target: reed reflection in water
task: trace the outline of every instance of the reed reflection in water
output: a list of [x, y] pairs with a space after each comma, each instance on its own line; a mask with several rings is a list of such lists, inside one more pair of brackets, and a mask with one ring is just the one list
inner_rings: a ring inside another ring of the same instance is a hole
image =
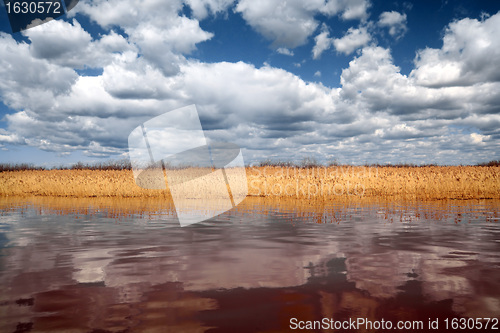
[[180, 227], [170, 205], [153, 202], [116, 202], [10, 199], [0, 199], [0, 332], [7, 332], [255, 332], [288, 332], [291, 317], [303, 320], [320, 320], [324, 317], [340, 320], [361, 317], [373, 320], [424, 320], [427, 324], [428, 318], [495, 317], [500, 316], [500, 202], [490, 201], [415, 203], [347, 202], [331, 204], [297, 201], [275, 201], [248, 198], [239, 207], [211, 220], [185, 228]]

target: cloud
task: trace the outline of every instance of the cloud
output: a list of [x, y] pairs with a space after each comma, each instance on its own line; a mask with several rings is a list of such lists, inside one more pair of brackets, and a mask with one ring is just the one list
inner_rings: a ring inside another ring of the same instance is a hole
[[50, 22], [25, 31], [24, 35], [28, 37], [31, 42], [29, 48], [34, 58], [50, 60], [50, 63], [66, 67], [79, 69], [97, 67], [101, 67], [106, 64], [112, 62], [117, 53], [128, 51], [135, 51], [134, 45], [129, 44], [124, 37], [112, 31], [108, 34], [102, 36], [99, 40], [93, 41], [89, 33], [84, 30], [76, 19], [73, 19], [71, 23], [60, 20], [54, 20]]
[[323, 24], [322, 32], [319, 34], [314, 38], [315, 42], [315, 44], [312, 51], [313, 57], [313, 59], [319, 59], [321, 55], [324, 51], [329, 49], [331, 47], [333, 39], [329, 37], [329, 33], [328, 29], [325, 24], [324, 26]]
[[[298, 77], [284, 70], [266, 66], [258, 68], [242, 62], [207, 64], [192, 62], [182, 68], [183, 75], [179, 79], [185, 91], [185, 96], [189, 95], [189, 101], [196, 102], [199, 106], [203, 117], [221, 119], [225, 122], [225, 126], [234, 126], [238, 123], [254, 124], [264, 132], [280, 123], [280, 129], [285, 129], [292, 124], [296, 125], [305, 122], [314, 120], [328, 110], [332, 111], [330, 93], [328, 89], [315, 83], [306, 83]], [[214, 126], [221, 126], [214, 122]]]
[[[338, 52], [350, 54], [359, 49], [340, 76], [340, 87], [329, 88], [320, 83], [309, 82], [285, 70], [267, 65], [261, 67], [242, 62], [221, 62], [207, 63], [184, 56], [213, 35], [200, 28], [198, 21], [167, 10], [180, 10], [180, 2], [166, 2], [155, 12], [129, 11], [118, 2], [97, 0], [93, 3], [84, 2], [80, 10], [107, 29], [106, 33], [93, 37], [75, 20], [44, 25], [25, 32], [29, 42], [16, 41], [8, 35], [0, 34], [0, 92], [3, 102], [15, 111], [5, 116], [6, 128], [0, 130], [0, 145], [27, 145], [64, 154], [78, 149], [91, 158], [127, 154], [127, 135], [133, 128], [156, 115], [193, 103], [197, 104], [203, 126], [209, 139], [236, 142], [244, 149], [245, 159], [250, 162], [267, 158], [299, 160], [303, 157], [335, 157], [341, 162], [414, 162], [469, 163], [490, 158], [498, 153], [500, 134], [500, 82], [498, 78], [499, 46], [494, 34], [498, 29], [498, 13], [481, 21], [468, 19], [452, 22], [445, 31], [442, 48], [420, 50], [411, 75], [403, 75], [392, 58], [390, 49], [370, 44], [368, 24], [348, 30], [343, 37], [334, 40], [325, 28], [316, 35], [313, 57], [318, 57], [333, 44]], [[328, 15], [341, 15], [347, 11], [346, 2], [319, 2], [291, 2], [290, 6], [314, 19], [311, 13], [330, 11]], [[91, 76], [78, 75], [74, 68], [102, 68], [102, 74]], [[100, 14], [111, 2], [123, 16]], [[66, 43], [49, 39], [44, 32], [62, 34]], [[150, 18], [150, 21], [132, 22], [126, 19]], [[293, 52], [282, 45], [281, 53]], [[206, 5], [207, 13], [213, 14], [211, 7]], [[145, 7], [152, 6], [153, 2], [145, 1]]]
[[54, 20], [36, 28], [30, 29], [23, 33], [31, 39], [31, 50], [36, 58], [46, 58], [44, 59], [65, 57], [66, 58], [73, 57], [77, 54], [81, 53], [91, 42], [92, 38], [89, 33], [84, 30], [76, 20], [73, 20], [73, 24], [68, 23], [61, 20]]
[[405, 123], [400, 123], [391, 128], [384, 129], [380, 129], [375, 131], [375, 135], [379, 136], [382, 138], [389, 140], [396, 140], [409, 139], [429, 136], [428, 131], [427, 133], [419, 129], [414, 126], [410, 126]]
[[314, 11], [307, 8], [304, 2], [297, 0], [288, 1], [276, 0], [241, 0], [236, 7], [236, 11], [242, 14], [243, 18], [257, 31], [265, 37], [273, 41], [273, 45], [277, 48], [282, 47], [293, 48], [305, 44], [309, 36], [316, 30], [318, 23], [313, 16]]
[[225, 12], [228, 8], [232, 6], [235, 0], [186, 0], [186, 3], [189, 5], [193, 12], [193, 16], [199, 20], [203, 20], [209, 15], [214, 15]]
[[457, 86], [467, 86], [482, 82], [496, 82], [500, 81], [500, 40], [497, 35], [500, 30], [500, 12], [482, 21], [468, 18], [450, 23], [446, 29], [443, 40], [443, 46], [439, 49], [429, 48], [419, 51], [415, 63], [415, 68], [410, 75], [421, 85], [432, 87]]
[[333, 44], [337, 52], [342, 53], [349, 55], [357, 49], [367, 44], [371, 39], [370, 35], [365, 27], [362, 27], [358, 29], [353, 28], [349, 28], [345, 35], [341, 38], [333, 40]]
[[49, 109], [52, 104], [55, 97], [65, 93], [70, 90], [73, 83], [77, 80], [78, 76], [76, 72], [72, 69], [60, 67], [43, 59], [35, 59], [30, 52], [30, 45], [23, 42], [18, 43], [10, 36], [6, 34], [0, 33], [0, 73], [0, 95], [4, 104], [13, 109], [19, 109], [28, 108], [44, 110]]
[[130, 0], [96, 0], [92, 1], [80, 1], [78, 5], [68, 14], [74, 16], [78, 13], [85, 14], [92, 20], [104, 28], [110, 28], [113, 26], [117, 26], [121, 27], [127, 31], [143, 24], [148, 24], [159, 27], [167, 27], [175, 25], [180, 17], [178, 14], [182, 8], [183, 3], [179, 0], [168, 0], [164, 1], [140, 0], [139, 2]]
[[294, 54], [294, 52], [289, 49], [285, 48], [279, 48], [275, 51], [278, 53], [284, 55], [293, 56]]
[[[51, 104], [42, 109], [29, 107], [33, 101], [23, 100], [25, 109], [6, 116], [8, 130], [0, 138], [5, 142], [12, 142], [15, 134], [16, 140], [43, 150], [62, 152], [80, 150], [89, 156], [107, 156], [125, 153], [128, 133], [139, 124], [156, 115], [194, 102], [198, 105], [201, 117], [208, 136], [216, 139], [225, 138], [249, 147], [255, 147], [257, 142], [272, 146], [277, 138], [297, 136], [313, 130], [312, 125], [324, 113], [332, 110], [330, 91], [321, 85], [305, 82], [289, 72], [267, 66], [259, 68], [241, 62], [206, 64], [195, 61], [181, 63], [179, 72], [173, 77], [164, 75], [162, 71], [149, 66], [143, 60], [134, 58], [132, 54], [125, 54], [109, 65], [105, 66], [102, 75], [93, 77], [79, 77], [65, 93], [52, 97]], [[261, 138], [256, 141], [249, 141], [247, 130]], [[40, 61], [32, 57], [30, 61]]]
[[393, 37], [397, 39], [401, 38], [407, 31], [407, 18], [406, 14], [402, 14], [398, 12], [394, 11], [384, 12], [380, 14], [379, 19], [377, 23], [380, 27], [384, 27], [389, 28], [389, 34]]
[[[329, 0], [322, 4], [320, 10], [324, 14], [331, 15], [335, 15], [340, 14], [340, 17], [345, 20], [350, 20], [354, 19], [365, 20], [368, 18], [368, 10], [371, 6], [370, 2], [366, 0]], [[320, 4], [319, 1], [315, 3]]]
[[[22, 141], [16, 133], [10, 133], [5, 130], [1, 128], [0, 129], [0, 143], [5, 143], [18, 144], [23, 143]], [[4, 146], [0, 144], [0, 148]]]
[[277, 48], [284, 47], [293, 49], [294, 48], [306, 44], [308, 39], [318, 27], [319, 23], [314, 17], [318, 14], [322, 14], [330, 16], [339, 15], [345, 20], [356, 19], [365, 20], [368, 16], [367, 10], [370, 6], [369, 2], [365, 0], [356, 0], [352, 1], [342, 0], [330, 0], [325, 3], [324, 1], [276, 0], [240, 0], [236, 7], [235, 11], [241, 13], [243, 17], [254, 29], [272, 42], [273, 47]]
[[[174, 25], [167, 27], [162, 27], [146, 24], [141, 24], [133, 30], [133, 36], [131, 36], [131, 40], [141, 47], [142, 52], [143, 50], [151, 48], [153, 52], [155, 51], [161, 51], [162, 47], [168, 45], [168, 49], [171, 51], [185, 54], [189, 54], [196, 48], [196, 44], [210, 39], [213, 37], [213, 33], [206, 32], [201, 29], [197, 20], [189, 19], [185, 17], [178, 17]], [[156, 50], [154, 46], [158, 44], [162, 45]]]
[[[478, 143], [486, 153], [494, 147], [487, 143], [499, 129], [491, 124], [500, 124], [499, 115], [477, 115], [467, 106], [472, 104], [476, 91], [437, 89], [418, 86], [414, 80], [399, 73], [399, 68], [393, 64], [389, 50], [378, 47], [365, 47], [342, 73], [342, 87], [331, 90], [319, 84], [309, 83], [284, 70], [267, 66], [259, 68], [242, 62], [234, 63], [225, 62], [208, 64], [195, 61], [183, 63], [175, 77], [163, 76], [161, 71], [139, 66], [136, 61], [114, 64], [105, 68], [102, 77], [81, 77], [73, 86], [69, 94], [56, 97], [50, 118], [41, 111], [32, 113], [22, 111], [6, 117], [10, 128], [1, 137], [15, 133], [20, 140], [44, 150], [61, 152], [79, 150], [92, 157], [115, 155], [126, 153], [126, 135], [138, 124], [165, 111], [193, 103], [197, 104], [204, 129], [209, 139], [235, 142], [244, 148], [249, 161], [261, 159], [265, 156], [286, 159], [309, 156], [336, 156], [341, 162], [364, 161], [405, 161], [418, 163], [420, 158], [431, 158], [434, 151], [443, 151], [444, 162], [454, 150], [467, 149], [473, 152]], [[476, 128], [476, 135], [467, 134], [467, 128]], [[499, 87], [490, 87], [489, 95], [493, 93]], [[128, 85], [114, 85], [124, 80]], [[119, 71], [127, 68], [125, 75]]]
[[[72, 11], [72, 15], [79, 13], [87, 15], [90, 19], [106, 29], [118, 25], [128, 36], [128, 41], [138, 48], [138, 53], [151, 64], [162, 70], [165, 75], [175, 75], [179, 69], [178, 65], [183, 59], [182, 55], [191, 53], [195, 49], [197, 44], [212, 38], [213, 34], [200, 28], [198, 19], [191, 19], [178, 14], [182, 9], [182, 2], [175, 0], [164, 1], [160, 2], [144, 0], [139, 3], [129, 0], [96, 0], [92, 2], [82, 2]], [[217, 11], [230, 4], [225, 2], [211, 1], [194, 1], [193, 6], [204, 5]]]
[[480, 89], [454, 88], [447, 88], [438, 90], [419, 85], [415, 79], [401, 74], [399, 67], [395, 66], [389, 50], [381, 47], [370, 46], [363, 48], [361, 54], [349, 63], [349, 67], [343, 70], [341, 76], [342, 91], [340, 96], [345, 100], [360, 102], [359, 107], [368, 110], [373, 113], [381, 111], [400, 116], [402, 120], [435, 118], [452, 119], [463, 117], [470, 113], [475, 101], [475, 94], [483, 94], [487, 92], [480, 93]]
[[471, 140], [473, 144], [482, 144], [486, 143], [483, 141], [486, 141], [490, 139], [490, 136], [487, 136], [476, 133], [471, 133], [470, 136]]
[[364, 0], [345, 1], [345, 9], [342, 14], [342, 18], [346, 20], [358, 19], [362, 20], [366, 20], [368, 16], [368, 10], [372, 4], [368, 1]]
[[[486, 160], [497, 154], [498, 143], [493, 144], [492, 138], [500, 139], [500, 132], [496, 126], [500, 123], [500, 114], [497, 103], [485, 103], [485, 100], [497, 100], [500, 96], [500, 82], [479, 82], [470, 86], [433, 88], [422, 85], [415, 77], [402, 75], [399, 68], [394, 65], [389, 49], [372, 46], [363, 48], [361, 54], [350, 62], [349, 67], [343, 70], [341, 77], [342, 86], [339, 90], [340, 101], [336, 105], [336, 109], [356, 110], [357, 118], [353, 123], [363, 119], [374, 126], [364, 125], [362, 133], [348, 132], [351, 137], [348, 141], [353, 149], [362, 149], [356, 159], [366, 155], [374, 158], [375, 153], [369, 154], [368, 150], [372, 149], [385, 158], [398, 160], [397, 154], [400, 154], [399, 160], [416, 161], [420, 159], [445, 163], [470, 163], [477, 160]], [[403, 151], [412, 150], [413, 158]], [[346, 149], [342, 149], [343, 154], [349, 154]], [[346, 131], [351, 125], [345, 125]], [[368, 117], [371, 113], [375, 119]]]
[[[147, 118], [173, 108], [181, 106], [182, 100], [169, 78], [178, 74], [180, 67], [186, 60], [183, 55], [193, 51], [198, 43], [209, 39], [214, 35], [201, 29], [197, 20], [179, 16], [178, 11], [183, 7], [180, 1], [167, 1], [160, 4], [144, 0], [139, 7], [129, 1], [98, 1], [82, 3], [75, 9], [106, 29], [111, 29], [108, 34], [99, 35], [95, 40], [74, 18], [71, 23], [57, 20], [26, 31], [30, 44], [15, 41], [7, 35], [0, 34], [0, 93], [5, 104], [18, 111], [4, 117], [9, 129], [2, 136], [2, 141], [13, 143], [20, 142], [46, 150], [62, 152], [81, 150], [89, 154], [95, 150], [97, 155], [123, 153], [126, 144], [123, 138], [126, 129]], [[102, 68], [103, 74], [93, 77], [79, 76], [73, 69]], [[123, 36], [113, 32], [115, 26], [126, 32]], [[164, 101], [174, 97], [178, 102]], [[207, 7], [214, 9], [214, 1]]]
[[162, 71], [148, 65], [148, 63], [141, 58], [137, 58], [133, 53], [103, 68], [102, 83], [105, 92], [118, 99], [155, 99], [162, 100], [168, 98], [179, 98], [175, 91], [173, 78], [166, 78]]

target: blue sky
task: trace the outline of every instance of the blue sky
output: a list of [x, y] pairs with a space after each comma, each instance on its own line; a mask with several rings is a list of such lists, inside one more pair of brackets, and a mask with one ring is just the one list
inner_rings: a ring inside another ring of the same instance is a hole
[[208, 139], [234, 142], [241, 146], [247, 163], [268, 159], [298, 161], [309, 156], [325, 162], [333, 160], [343, 163], [414, 163], [469, 164], [500, 158], [500, 48], [500, 4], [495, 1], [428, 1], [312, 0], [307, 2], [275, 0], [180, 0], [160, 1], [95, 0], [81, 1], [66, 17], [11, 35], [4, 8], [0, 8], [0, 85], [0, 162], [26, 162], [45, 165], [127, 158], [127, 136], [136, 126], [161, 113], [195, 103]]

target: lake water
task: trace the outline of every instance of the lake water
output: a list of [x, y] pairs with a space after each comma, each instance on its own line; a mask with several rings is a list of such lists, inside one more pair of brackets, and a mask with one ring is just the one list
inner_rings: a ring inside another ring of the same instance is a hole
[[[402, 332], [446, 332], [446, 324], [477, 325], [476, 318], [493, 318], [488, 327], [478, 331], [500, 331], [500, 323], [493, 325], [500, 315], [500, 201], [447, 201], [420, 203], [356, 202], [324, 203], [247, 198], [238, 208], [205, 222], [182, 228], [178, 224], [172, 206], [164, 203], [128, 201], [57, 200], [0, 198], [0, 332], [290, 332], [320, 320], [344, 322], [361, 319], [372, 321], [372, 326], [357, 326], [359, 331], [372, 332], [382, 319], [394, 326], [401, 322], [424, 326]], [[449, 331], [465, 331], [456, 325], [454, 330], [449, 326]], [[438, 330], [428, 328], [430, 324], [439, 326]]]

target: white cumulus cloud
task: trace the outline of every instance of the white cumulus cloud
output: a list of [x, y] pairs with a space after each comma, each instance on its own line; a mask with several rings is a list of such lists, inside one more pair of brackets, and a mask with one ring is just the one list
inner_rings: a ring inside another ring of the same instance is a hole
[[323, 27], [321, 33], [317, 35], [314, 39], [315, 40], [315, 44], [312, 51], [313, 57], [313, 59], [319, 59], [322, 53], [330, 48], [332, 44], [333, 40], [333, 39], [329, 37], [329, 32], [325, 24]]
[[405, 13], [402, 14], [398, 12], [394, 11], [387, 11], [380, 14], [379, 19], [377, 23], [380, 27], [384, 27], [389, 29], [389, 34], [397, 39], [401, 38], [405, 34], [407, 30], [407, 17]]
[[[273, 41], [292, 41], [294, 35], [306, 39], [316, 33], [313, 57], [317, 58], [333, 45], [338, 52], [349, 54], [359, 50], [340, 75], [340, 87], [330, 88], [320, 83], [310, 82], [286, 70], [269, 65], [259, 66], [243, 62], [218, 62], [208, 63], [184, 56], [196, 49], [196, 45], [211, 38], [213, 33], [203, 30], [196, 17], [214, 14], [232, 6], [229, 1], [191, 1], [192, 7], [201, 6], [193, 18], [183, 17], [181, 1], [143, 0], [144, 10], [125, 1], [98, 1], [81, 3], [79, 11], [102, 26], [107, 32], [94, 38], [75, 19], [70, 22], [57, 21], [26, 31], [27, 42], [14, 40], [11, 36], [0, 34], [0, 95], [4, 103], [13, 110], [4, 117], [6, 128], [0, 130], [1, 149], [14, 145], [26, 145], [63, 154], [77, 150], [93, 158], [126, 154], [128, 133], [144, 121], [167, 111], [195, 103], [208, 138], [238, 143], [244, 149], [245, 159], [249, 162], [267, 158], [296, 159], [312, 155], [320, 157], [333, 156], [341, 162], [414, 162], [467, 163], [488, 159], [498, 153], [500, 145], [500, 46], [496, 33], [499, 29], [500, 13], [482, 20], [464, 19], [450, 23], [445, 31], [441, 48], [419, 50], [412, 73], [405, 76], [393, 60], [390, 49], [374, 45], [368, 29], [369, 23], [348, 30], [342, 38], [334, 39], [326, 29], [287, 31], [288, 24], [306, 22], [316, 25], [314, 13], [329, 15], [355, 15], [347, 9], [366, 2], [329, 1], [287, 2], [286, 7], [276, 11], [276, 31], [270, 32], [272, 16], [262, 10], [286, 5], [283, 1], [256, 2], [241, 1], [239, 10], [252, 26], [266, 32]], [[80, 75], [73, 69], [94, 66], [103, 70], [93, 76]], [[291, 46], [280, 45], [276, 52], [292, 53]], [[62, 34], [60, 41], [48, 39], [49, 34]], [[307, 63], [297, 59], [297, 64], [310, 71]], [[116, 6], [116, 11], [103, 15], [110, 5]], [[312, 77], [317, 78], [322, 74], [318, 71]]]
[[327, 1], [319, 0], [310, 1], [292, 0], [240, 0], [236, 7], [236, 11], [242, 14], [243, 18], [257, 31], [265, 37], [273, 42], [273, 46], [276, 48], [282, 47], [293, 48], [306, 44], [308, 39], [315, 31], [319, 25], [318, 21], [315, 19], [315, 15], [322, 14], [330, 16], [338, 15], [347, 20], [354, 19], [365, 20], [368, 16], [367, 10], [370, 6], [369, 2], [365, 0], [331, 0]]
[[445, 32], [442, 49], [427, 48], [419, 52], [415, 62], [415, 69], [411, 74], [420, 84], [433, 87], [448, 86], [466, 86], [481, 82], [496, 82], [500, 81], [500, 40], [497, 35], [500, 30], [500, 12], [482, 21], [468, 18], [450, 23]]
[[219, 13], [223, 13], [231, 6], [232, 6], [235, 0], [186, 0], [186, 2], [191, 8], [193, 12], [194, 17], [200, 20], [205, 19], [209, 14], [215, 15]]
[[355, 28], [349, 28], [345, 35], [341, 38], [335, 39], [332, 42], [337, 52], [346, 54], [346, 55], [350, 54], [359, 48], [367, 44], [371, 39], [370, 35], [365, 27], [361, 27], [357, 29]]
[[281, 47], [276, 50], [276, 52], [283, 55], [292, 56], [294, 55], [294, 52], [287, 48], [285, 48]]

